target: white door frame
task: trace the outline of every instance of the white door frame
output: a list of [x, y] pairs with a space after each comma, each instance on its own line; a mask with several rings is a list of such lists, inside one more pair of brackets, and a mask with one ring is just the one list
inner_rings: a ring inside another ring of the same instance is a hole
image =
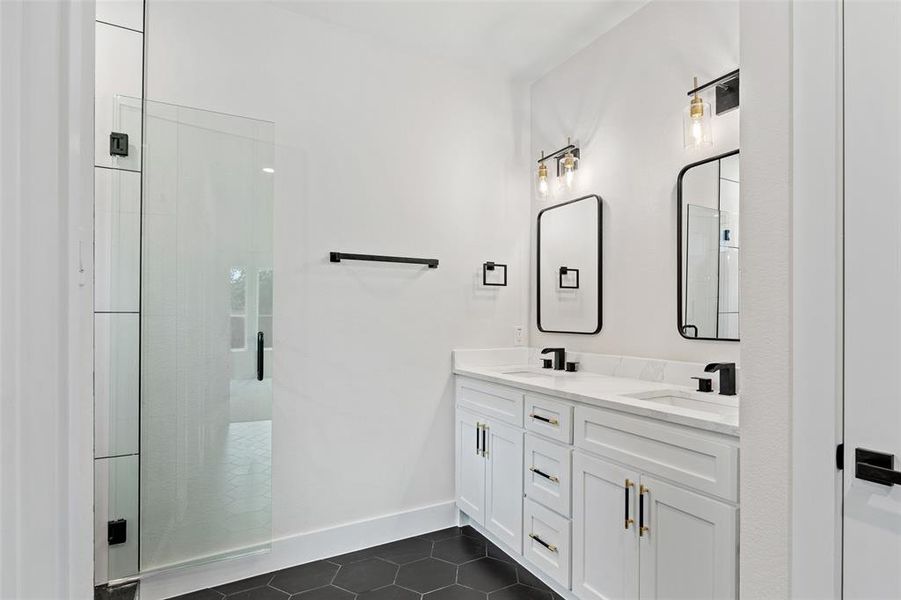
[[69, 0], [46, 2], [6, 0], [0, 3], [0, 260], [0, 507], [0, 597], [90, 598], [93, 594], [93, 466], [92, 321], [94, 1]]
[[843, 149], [842, 140], [842, 0], [793, 1], [792, 16], [793, 89], [792, 94], [793, 177], [792, 188], [792, 387], [791, 592], [793, 598], [841, 598], [841, 576], [842, 476], [833, 459], [842, 434], [842, 296]]

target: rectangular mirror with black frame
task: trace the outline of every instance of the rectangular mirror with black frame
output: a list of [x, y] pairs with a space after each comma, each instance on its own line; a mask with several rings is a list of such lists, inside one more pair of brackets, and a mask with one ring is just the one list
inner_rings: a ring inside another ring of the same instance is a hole
[[691, 339], [739, 341], [740, 287], [739, 251], [741, 242], [739, 222], [740, 175], [739, 166], [739, 150], [730, 152], [688, 165], [679, 174], [677, 184], [678, 281], [677, 286], [678, 330], [683, 337]]
[[602, 230], [601, 198], [595, 194], [576, 199], [541, 210], [537, 218], [537, 326], [540, 331], [552, 333], [597, 334], [602, 328], [601, 294], [602, 290], [601, 240]]

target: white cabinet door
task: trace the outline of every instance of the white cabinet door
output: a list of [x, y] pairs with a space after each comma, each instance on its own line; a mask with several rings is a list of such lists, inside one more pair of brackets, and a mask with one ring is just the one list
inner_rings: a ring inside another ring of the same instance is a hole
[[455, 436], [456, 440], [456, 502], [459, 509], [465, 513], [474, 521], [483, 525], [485, 521], [485, 487], [486, 461], [482, 454], [481, 425], [485, 422], [474, 415], [463, 410], [457, 409], [456, 428]]
[[485, 527], [518, 554], [522, 553], [523, 456], [523, 434], [522, 430], [492, 420], [487, 425], [487, 443], [485, 447], [486, 481]]
[[639, 514], [643, 513], [643, 522], [647, 529], [639, 539], [640, 553], [640, 599], [662, 599], [725, 600], [737, 597], [737, 530], [736, 508], [642, 475], [641, 483], [645, 491], [639, 498]]
[[637, 497], [639, 482], [639, 473], [577, 451], [573, 456], [573, 513], [572, 590], [577, 597], [587, 600], [633, 599], [638, 597], [639, 581], [639, 551], [637, 525]]

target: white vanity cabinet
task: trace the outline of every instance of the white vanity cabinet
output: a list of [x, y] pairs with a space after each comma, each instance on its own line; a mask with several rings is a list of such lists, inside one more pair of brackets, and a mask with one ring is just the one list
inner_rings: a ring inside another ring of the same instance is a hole
[[582, 600], [616, 598], [665, 598], [728, 599], [737, 597], [737, 545], [738, 441], [703, 431], [594, 407], [576, 406], [574, 420], [576, 449], [573, 460], [573, 593]]
[[724, 600], [738, 598], [738, 438], [713, 426], [705, 429], [489, 382], [457, 376], [457, 507], [547, 581], [555, 581], [568, 600], [685, 598]]
[[672, 598], [727, 599], [737, 597], [737, 509], [730, 505], [664, 482], [647, 475], [577, 451], [574, 456], [573, 563], [572, 590], [579, 599], [594, 600], [617, 598]]
[[460, 380], [457, 386], [456, 436], [456, 500], [458, 508], [491, 533], [509, 549], [518, 554], [522, 553], [523, 482], [522, 477], [523, 447], [522, 412], [522, 396], [492, 385]]

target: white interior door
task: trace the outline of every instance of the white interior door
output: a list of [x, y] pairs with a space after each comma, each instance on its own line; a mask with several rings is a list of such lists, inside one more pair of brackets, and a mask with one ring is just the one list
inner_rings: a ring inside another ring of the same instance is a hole
[[892, 470], [901, 469], [901, 437], [901, 215], [901, 55], [901, 2], [847, 1], [844, 7], [845, 73], [845, 387], [843, 589], [845, 598], [901, 598], [901, 485], [886, 485], [858, 478], [858, 449], [872, 450], [887, 456], [861, 461], [866, 464], [880, 463], [866, 477], [890, 479]]

